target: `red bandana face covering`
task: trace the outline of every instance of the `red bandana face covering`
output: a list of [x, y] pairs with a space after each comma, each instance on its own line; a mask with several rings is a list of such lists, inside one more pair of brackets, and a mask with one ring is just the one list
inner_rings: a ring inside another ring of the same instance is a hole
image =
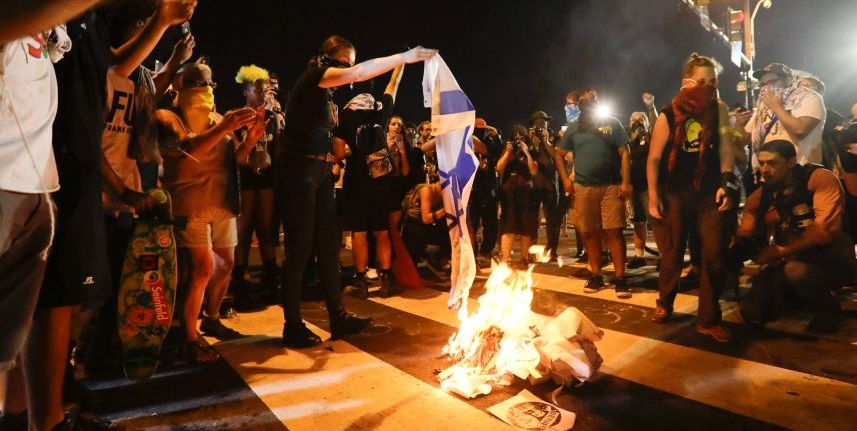
[[693, 87], [682, 87], [673, 102], [675, 106], [686, 114], [691, 116], [695, 116], [704, 112], [711, 104], [715, 100], [716, 92], [716, 87], [708, 85], [702, 85]]

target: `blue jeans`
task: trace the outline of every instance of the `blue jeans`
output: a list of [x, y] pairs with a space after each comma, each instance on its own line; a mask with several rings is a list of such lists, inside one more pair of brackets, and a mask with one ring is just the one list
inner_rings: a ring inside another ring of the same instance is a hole
[[338, 259], [340, 237], [337, 235], [333, 180], [331, 174], [331, 165], [321, 160], [302, 158], [298, 157], [283, 161], [280, 178], [281, 204], [284, 225], [286, 256], [283, 266], [283, 294], [282, 301], [286, 327], [299, 327], [303, 325], [300, 311], [301, 293], [304, 282], [304, 271], [310, 258], [315, 254], [320, 280], [318, 287], [320, 295], [325, 301], [330, 314], [341, 307], [340, 269]]

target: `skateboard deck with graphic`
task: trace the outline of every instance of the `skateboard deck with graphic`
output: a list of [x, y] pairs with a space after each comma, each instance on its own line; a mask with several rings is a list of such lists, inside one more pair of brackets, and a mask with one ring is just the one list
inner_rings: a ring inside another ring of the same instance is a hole
[[128, 247], [122, 269], [118, 303], [118, 332], [123, 345], [123, 366], [126, 377], [134, 380], [147, 379], [153, 374], [159, 363], [161, 345], [171, 325], [177, 280], [176, 248], [171, 217], [171, 202], [169, 194], [165, 190], [155, 189], [148, 193], [161, 203], [158, 207], [136, 219], [131, 240]]

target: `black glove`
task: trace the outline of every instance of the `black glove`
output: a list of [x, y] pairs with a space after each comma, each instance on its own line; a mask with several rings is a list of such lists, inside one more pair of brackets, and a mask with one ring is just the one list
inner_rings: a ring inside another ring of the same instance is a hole
[[720, 187], [724, 189], [726, 193], [728, 198], [737, 206], [739, 202], [740, 198], [740, 188], [737, 180], [737, 176], [732, 172], [722, 172], [720, 178]]

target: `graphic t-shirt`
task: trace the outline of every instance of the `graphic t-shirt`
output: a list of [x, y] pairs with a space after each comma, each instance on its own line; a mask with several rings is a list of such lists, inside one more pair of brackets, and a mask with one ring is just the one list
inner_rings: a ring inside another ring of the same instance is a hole
[[57, 110], [57, 84], [53, 66], [47, 54], [45, 38], [39, 34], [0, 45], [0, 189], [13, 192], [30, 193], [50, 192], [59, 189], [59, 181], [52, 146], [52, 126]]
[[[113, 171], [121, 178], [125, 186], [134, 191], [142, 191], [141, 177], [135, 160], [129, 157], [129, 146], [134, 135], [135, 111], [135, 84], [131, 79], [115, 74], [111, 69], [107, 77], [107, 95], [104, 130], [102, 136], [102, 150]], [[112, 194], [105, 191], [102, 195], [102, 201], [105, 213], [129, 212], [133, 210], [119, 201]]]

